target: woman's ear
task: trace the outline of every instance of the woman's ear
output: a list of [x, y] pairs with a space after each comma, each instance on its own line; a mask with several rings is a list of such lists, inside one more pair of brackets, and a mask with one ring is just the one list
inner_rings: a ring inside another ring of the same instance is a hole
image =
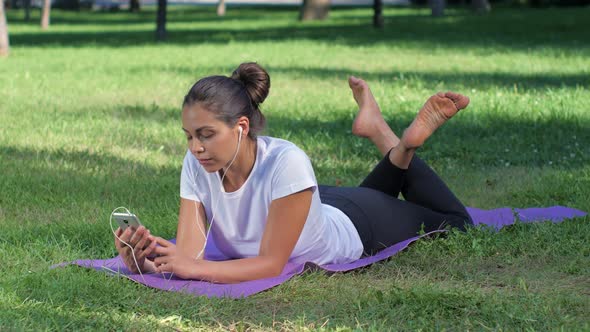
[[243, 116], [238, 120], [238, 124], [240, 132], [241, 135], [245, 135], [247, 136], [249, 132], [249, 120], [247, 117]]

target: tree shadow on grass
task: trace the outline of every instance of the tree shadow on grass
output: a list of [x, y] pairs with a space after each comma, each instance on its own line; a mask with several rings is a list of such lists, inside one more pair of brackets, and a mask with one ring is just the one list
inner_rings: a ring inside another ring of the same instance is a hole
[[[205, 6], [194, 6], [168, 7], [167, 18], [167, 24], [184, 23], [193, 23], [218, 22], [221, 24], [228, 21], [246, 21], [257, 20], [266, 15], [292, 15], [295, 20], [298, 14], [298, 8], [291, 9], [278, 7], [260, 7], [253, 9], [250, 7], [239, 7], [228, 6], [229, 9], [224, 16], [216, 16], [216, 5], [207, 5]], [[151, 24], [155, 25], [156, 19], [156, 10], [154, 6], [146, 6], [142, 11], [135, 13], [131, 13], [124, 11], [117, 12], [99, 11], [87, 11], [83, 10], [78, 12], [59, 10], [51, 10], [51, 25], [87, 26], [90, 25], [107, 27], [113, 25], [129, 26]], [[40, 12], [33, 11], [29, 22], [22, 19], [24, 11], [7, 11], [7, 19], [11, 25], [37, 27], [39, 26]]]
[[[564, 73], [560, 74], [552, 73], [539, 73], [529, 74], [502, 72], [454, 72], [450, 71], [434, 72], [417, 71], [413, 68], [402, 68], [391, 72], [383, 71], [377, 72], [361, 71], [352, 69], [336, 68], [304, 67], [273, 65], [264, 66], [272, 77], [285, 76], [291, 78], [330, 80], [346, 82], [350, 75], [362, 78], [370, 84], [374, 82], [401, 81], [405, 80], [410, 84], [419, 82], [427, 86], [435, 86], [441, 84], [449, 86], [461, 86], [479, 89], [499, 88], [525, 90], [543, 90], [548, 88], [577, 87], [583, 88], [590, 85], [590, 76], [586, 73]], [[182, 75], [193, 72], [193, 68], [186, 66], [163, 66], [159, 68], [152, 66], [148, 68], [138, 67], [131, 70], [136, 73], [159, 71], [165, 73], [173, 72]], [[221, 73], [230, 73], [234, 68], [229, 66], [225, 69], [221, 69]]]
[[439, 72], [426, 72], [416, 71], [411, 68], [388, 72], [367, 72], [342, 69], [311, 68], [283, 67], [275, 66], [270, 69], [279, 73], [284, 73], [290, 76], [323, 79], [338, 79], [345, 80], [351, 75], [363, 78], [369, 82], [375, 81], [410, 80], [420, 81], [433, 86], [441, 83], [450, 86], [465, 86], [479, 89], [494, 88], [511, 88], [518, 87], [518, 89], [530, 90], [565, 87], [582, 87], [590, 85], [590, 76], [584, 73], [568, 74], [554, 74], [546, 73], [526, 74], [491, 72]]
[[[550, 162], [558, 164], [565, 169], [577, 168], [590, 160], [590, 122], [584, 118], [574, 117], [565, 113], [554, 112], [534, 120], [493, 114], [473, 99], [471, 105], [438, 130], [419, 153], [428, 159], [449, 159], [468, 165], [502, 165], [509, 163], [514, 166], [542, 166]], [[294, 116], [290, 109], [273, 109], [266, 112], [267, 128], [263, 134], [291, 140], [302, 146], [315, 162], [321, 164], [323, 158], [330, 156], [334, 161], [352, 158], [375, 158], [378, 154], [368, 140], [357, 138], [350, 132], [356, 106], [352, 102], [349, 110], [333, 110], [328, 114], [318, 110], [315, 114]], [[178, 122], [178, 136], [182, 136], [180, 129], [180, 109], [137, 104], [133, 105], [121, 105], [103, 110], [104, 115], [116, 121], [129, 122], [129, 126], [134, 126], [133, 121], [159, 123]], [[164, 146], [163, 153], [172, 158], [182, 158], [185, 146], [179, 147], [180, 138], [174, 141], [153, 137], [133, 137], [135, 131], [129, 130], [121, 143], [140, 141], [151, 150]], [[385, 112], [384, 116], [389, 125], [400, 135], [413, 119], [415, 112]], [[319, 167], [316, 171], [321, 179], [325, 174], [348, 174], [360, 181], [365, 174], [359, 173], [367, 170], [359, 166], [347, 165], [336, 171]], [[70, 122], [84, 121], [86, 112], [74, 112], [67, 115]], [[390, 109], [392, 105], [381, 105], [382, 109]], [[117, 165], [125, 162], [108, 162]], [[140, 130], [136, 135], [142, 135]]]
[[[95, 244], [98, 239], [110, 238], [110, 229], [107, 224], [111, 210], [120, 205], [143, 210], [146, 214], [169, 211], [166, 206], [173, 207], [177, 206], [178, 181], [180, 169], [169, 167], [156, 167], [118, 157], [84, 151], [69, 151], [64, 148], [53, 150], [1, 146], [0, 151], [3, 157], [0, 161], [3, 173], [0, 183], [5, 193], [11, 194], [0, 197], [3, 216], [7, 221], [18, 222], [24, 229], [37, 230], [33, 233], [52, 231], [59, 239], [63, 235], [68, 239], [79, 243], [91, 253], [96, 254], [98, 250], [84, 244]], [[170, 224], [170, 219], [149, 224], [161, 230]], [[30, 232], [23, 232], [15, 241], [19, 244], [23, 237], [32, 236]], [[166, 232], [172, 232], [174, 228], [168, 228]], [[81, 227], [86, 230], [79, 233]]]
[[[482, 165], [502, 165], [506, 162], [516, 165], [535, 167], [567, 158], [559, 167], [566, 169], [576, 169], [590, 161], [590, 154], [584, 154], [590, 141], [590, 123], [568, 118], [549, 118], [533, 122], [525, 120], [501, 118], [492, 116], [483, 118], [470, 117], [460, 114], [437, 130], [433, 137], [421, 148], [420, 154], [435, 162], [437, 158], [449, 158], [458, 162], [465, 168], [469, 168], [471, 164]], [[313, 150], [306, 152], [321, 159], [325, 152], [337, 155], [344, 154], [343, 158], [377, 156], [377, 151], [368, 140], [355, 137], [350, 133], [351, 119], [347, 117], [324, 121], [319, 113], [317, 118], [294, 119], [284, 112], [267, 116], [270, 135], [281, 137], [287, 136], [292, 140], [313, 146], [322, 140], [334, 140], [320, 154]], [[401, 114], [386, 114], [385, 119], [395, 132], [401, 133], [411, 122], [414, 115], [406, 112]], [[367, 150], [356, 151], [358, 147], [356, 142], [362, 142], [361, 146]], [[468, 108], [464, 113], [478, 111]], [[576, 156], [572, 158], [571, 153], [577, 152]], [[547, 140], [548, 135], [553, 139]]]
[[[169, 27], [169, 37], [166, 44], [178, 45], [209, 44], [225, 44], [229, 42], [284, 41], [305, 40], [352, 46], [366, 46], [378, 44], [397, 45], [415, 45], [429, 50], [435, 47], [446, 47], [460, 49], [486, 48], [524, 50], [542, 48], [552, 48], [575, 51], [587, 51], [590, 40], [590, 29], [585, 22], [585, 9], [574, 11], [553, 10], [551, 20], [534, 12], [528, 11], [524, 14], [515, 14], [511, 11], [489, 16], [457, 15], [438, 20], [428, 16], [402, 15], [389, 18], [385, 29], [378, 31], [365, 22], [352, 19], [335, 19], [319, 23], [298, 23], [294, 21], [286, 27], [284, 21], [277, 21], [277, 27], [252, 28], [250, 19], [260, 17], [261, 13], [254, 9], [236, 9], [235, 17], [215, 28], [174, 28], [174, 16]], [[56, 45], [73, 46], [95, 45], [116, 47], [128, 45], [147, 45], [154, 44], [154, 29], [140, 28], [130, 31], [21, 32], [11, 34], [11, 43], [15, 46], [23, 45], [46, 46]], [[180, 24], [185, 20], [192, 21], [191, 18], [179, 15], [177, 19]], [[289, 10], [277, 8], [276, 13], [291, 14]], [[199, 10], [203, 22], [212, 19]], [[249, 27], [240, 26], [240, 21], [247, 22]], [[272, 11], [265, 19], [273, 20]], [[69, 20], [63, 19], [64, 24]]]

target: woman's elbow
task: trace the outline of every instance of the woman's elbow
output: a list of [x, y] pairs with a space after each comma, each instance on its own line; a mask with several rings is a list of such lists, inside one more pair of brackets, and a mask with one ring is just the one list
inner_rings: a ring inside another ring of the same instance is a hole
[[267, 272], [269, 276], [267, 277], [276, 277], [280, 275], [281, 275], [286, 264], [286, 262], [273, 260], [269, 262], [269, 266]]

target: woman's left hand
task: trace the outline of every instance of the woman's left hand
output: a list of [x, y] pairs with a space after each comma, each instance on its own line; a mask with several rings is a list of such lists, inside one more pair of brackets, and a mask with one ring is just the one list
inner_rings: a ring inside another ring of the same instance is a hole
[[158, 256], [154, 261], [156, 268], [156, 272], [160, 273], [165, 272], [170, 272], [182, 279], [191, 279], [195, 278], [195, 274], [198, 267], [198, 262], [196, 258], [185, 255], [177, 250], [176, 245], [160, 237], [155, 237], [158, 246], [153, 250]]

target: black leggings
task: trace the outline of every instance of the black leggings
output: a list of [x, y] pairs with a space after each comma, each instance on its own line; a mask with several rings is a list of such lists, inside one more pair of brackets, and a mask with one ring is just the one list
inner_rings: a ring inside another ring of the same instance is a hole
[[[415, 236], [422, 229], [427, 232], [451, 226], [464, 230], [466, 226], [473, 223], [463, 204], [456, 197], [432, 169], [422, 160], [414, 156], [407, 170], [402, 170], [391, 163], [387, 154], [358, 187], [345, 187], [319, 186], [319, 192], [322, 203], [330, 205], [341, 210], [351, 219], [359, 234], [364, 248], [364, 255], [371, 255], [391, 245]], [[397, 198], [401, 191], [405, 201]]]

